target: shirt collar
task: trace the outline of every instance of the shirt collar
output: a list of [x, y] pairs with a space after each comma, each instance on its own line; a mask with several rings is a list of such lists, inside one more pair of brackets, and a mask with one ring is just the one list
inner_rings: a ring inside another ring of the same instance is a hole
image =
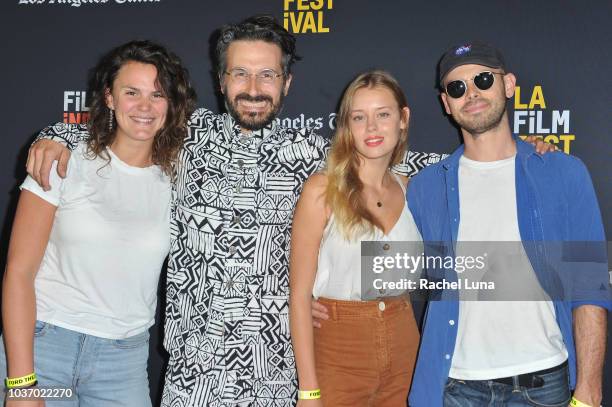
[[535, 147], [531, 144], [526, 142], [519, 138], [515, 136], [514, 137], [516, 141], [517, 151], [517, 157], [521, 158], [521, 159], [525, 160], [533, 156], [538, 157], [539, 160], [543, 160], [543, 156], [535, 152]]
[[[518, 137], [513, 135], [514, 140], [516, 141], [516, 145], [517, 151], [516, 158], [522, 162], [526, 161], [526, 160], [532, 156], [535, 156], [542, 160], [544, 159], [541, 155], [536, 153], [535, 148], [532, 144], [525, 142]], [[459, 161], [464, 152], [464, 144], [462, 144], [448, 157], [443, 165], [444, 169], [448, 170], [459, 165]]]

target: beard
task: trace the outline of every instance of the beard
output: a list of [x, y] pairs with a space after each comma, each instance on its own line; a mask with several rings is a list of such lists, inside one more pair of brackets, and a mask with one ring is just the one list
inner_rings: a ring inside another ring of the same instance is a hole
[[[230, 114], [240, 127], [246, 130], [253, 131], [261, 130], [270, 124], [279, 114], [282, 107], [284, 97], [283, 92], [280, 92], [278, 101], [275, 105], [272, 96], [264, 94], [253, 96], [246, 93], [237, 94], [232, 101], [226, 96], [224, 98], [226, 108]], [[248, 102], [266, 102], [268, 107], [266, 110], [259, 112], [240, 112], [238, 106], [241, 100]], [[227, 96], [227, 90], [223, 93]]]
[[[460, 127], [469, 133], [474, 137], [476, 137], [488, 131], [497, 127], [500, 123], [505, 112], [505, 99], [495, 100], [489, 100], [481, 98], [473, 103], [485, 101], [490, 108], [478, 114], [465, 116], [460, 114], [453, 118], [460, 126]], [[471, 103], [469, 102], [461, 108], [462, 113], [466, 107], [470, 107]]]

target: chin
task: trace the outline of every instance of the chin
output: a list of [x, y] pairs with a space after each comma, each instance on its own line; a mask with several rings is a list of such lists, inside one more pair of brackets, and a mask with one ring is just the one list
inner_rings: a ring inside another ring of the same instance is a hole
[[242, 121], [249, 122], [254, 122], [258, 123], [264, 120], [270, 113], [271, 112], [267, 110], [265, 111], [259, 111], [254, 114], [256, 115], [252, 115], [252, 112], [240, 112], [240, 117]]
[[363, 151], [358, 153], [364, 158], [368, 160], [377, 160], [389, 158], [390, 158], [392, 152], [369, 151], [368, 151]]
[[256, 131], [261, 129], [269, 125], [273, 120], [273, 118], [270, 118], [270, 112], [264, 112], [260, 113], [253, 117], [249, 115], [242, 114], [239, 118], [240, 119], [238, 124], [243, 127], [252, 131]]
[[135, 141], [146, 142], [150, 141], [154, 138], [157, 133], [157, 131], [153, 133], [149, 132], [138, 132], [128, 135], [128, 138]]
[[369, 158], [379, 158], [389, 156], [393, 153], [394, 146], [379, 145], [375, 147], [367, 147], [367, 146], [362, 149], [361, 153]]

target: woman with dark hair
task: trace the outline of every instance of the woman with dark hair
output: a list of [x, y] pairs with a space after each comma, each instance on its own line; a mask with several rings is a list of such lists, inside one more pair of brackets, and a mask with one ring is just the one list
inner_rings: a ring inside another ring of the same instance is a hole
[[[415, 242], [415, 253], [420, 253], [421, 237], [405, 202], [406, 178], [393, 174], [389, 169], [400, 161], [406, 149], [409, 112], [405, 96], [396, 80], [385, 71], [370, 71], [355, 78], [343, 94], [338, 115], [338, 125], [325, 170], [310, 177], [305, 185], [294, 214], [290, 261], [290, 312], [291, 332], [299, 379], [299, 406], [405, 406], [419, 342], [419, 335], [410, 301], [405, 290], [375, 290], [365, 285], [361, 267], [361, 241], [380, 241], [381, 253], [389, 252], [391, 241]], [[313, 330], [311, 307], [312, 296], [328, 309], [329, 319], [321, 321], [320, 329]], [[388, 281], [400, 281], [398, 275]]]
[[[27, 394], [23, 389], [37, 384], [44, 387], [71, 388], [74, 400], [61, 402], [47, 401], [48, 405], [90, 406], [150, 406], [147, 370], [149, 328], [154, 322], [159, 275], [170, 244], [170, 215], [171, 181], [174, 176], [174, 165], [186, 133], [186, 122], [193, 109], [195, 93], [190, 84], [188, 74], [178, 58], [161, 46], [148, 41], [133, 41], [115, 48], [103, 57], [92, 71], [90, 84], [91, 106], [87, 142], [78, 146], [70, 157], [66, 179], [59, 178], [52, 170], [51, 190], [44, 191], [30, 176], [24, 181], [13, 226], [4, 281], [2, 306], [6, 360], [0, 356], [0, 367], [6, 371], [9, 396]], [[19, 399], [8, 399], [7, 407]], [[44, 405], [41, 400], [31, 405]]]

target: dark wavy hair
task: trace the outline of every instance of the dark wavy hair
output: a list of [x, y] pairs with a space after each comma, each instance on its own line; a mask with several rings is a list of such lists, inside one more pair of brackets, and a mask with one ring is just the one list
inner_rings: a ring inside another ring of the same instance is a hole
[[248, 18], [237, 24], [224, 25], [220, 28], [216, 45], [216, 58], [217, 74], [221, 77], [226, 70], [226, 55], [229, 45], [234, 41], [244, 40], [251, 41], [255, 41], [259, 40], [278, 45], [282, 52], [282, 67], [285, 78], [291, 73], [291, 66], [302, 58], [296, 54], [296, 38], [279, 24], [273, 16], [269, 15], [256, 15]]
[[90, 72], [89, 84], [90, 106], [90, 114], [88, 124], [90, 135], [87, 143], [89, 152], [111, 161], [105, 149], [112, 144], [116, 136], [115, 130], [117, 126], [116, 119], [113, 120], [113, 128], [109, 130], [110, 111], [106, 104], [106, 93], [111, 89], [121, 67], [130, 61], [153, 65], [157, 70], [157, 84], [168, 101], [168, 109], [165, 123], [155, 136], [152, 148], [152, 160], [154, 164], [159, 165], [166, 174], [174, 176], [174, 164], [187, 132], [186, 122], [195, 108], [196, 94], [190, 83], [189, 74], [178, 57], [163, 46], [147, 40], [136, 40], [121, 45], [113, 49], [103, 56]]

